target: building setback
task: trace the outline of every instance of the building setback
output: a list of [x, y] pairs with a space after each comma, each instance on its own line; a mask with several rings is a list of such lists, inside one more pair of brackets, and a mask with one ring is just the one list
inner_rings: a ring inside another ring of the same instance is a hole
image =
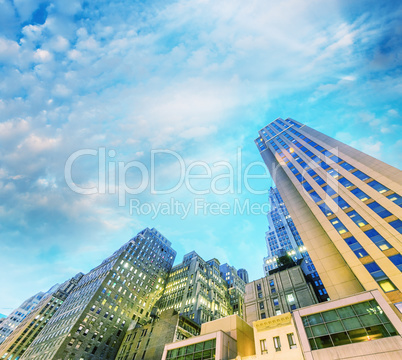
[[150, 321], [144, 325], [138, 325], [134, 328], [128, 330], [117, 355], [116, 360], [130, 360], [135, 359], [150, 360], [161, 359], [165, 344], [186, 339], [200, 334], [200, 326], [186, 317], [177, 313], [177, 311], [171, 309], [163, 312], [158, 317], [152, 317]]
[[221, 278], [219, 268], [220, 264], [217, 259], [212, 259], [207, 262], [202, 259], [195, 251], [185, 254], [181, 263], [173, 267], [169, 276], [164, 293], [157, 305], [160, 311], [170, 309], [174, 309], [199, 324], [226, 316], [232, 314], [233, 310], [230, 304], [230, 299], [226, 282]]
[[402, 220], [402, 171], [300, 123], [291, 119], [277, 119], [259, 131], [259, 136], [255, 141], [288, 210], [295, 224], [328, 293], [332, 300], [355, 294], [364, 290], [378, 289], [392, 306], [402, 309]]
[[296, 309], [318, 303], [317, 298], [311, 286], [306, 280], [300, 266], [294, 266], [290, 268], [251, 282], [246, 285], [245, 304], [244, 303], [245, 321], [251, 326], [254, 321], [267, 318], [285, 313]]
[[8, 360], [15, 360], [19, 359], [48, 322], [78, 283], [84, 274], [79, 273], [68, 281], [59, 286], [55, 292], [46, 295], [38, 304], [23, 320], [5, 341], [0, 346], [0, 358], [5, 358]]
[[114, 359], [127, 329], [133, 320], [140, 323], [147, 319], [152, 308], [162, 292], [169, 272], [174, 261], [176, 253], [171, 247], [171, 243], [156, 230], [146, 228], [106, 259], [98, 266], [85, 275], [45, 327], [25, 352], [21, 359], [44, 359], [48, 360], [57, 359]]

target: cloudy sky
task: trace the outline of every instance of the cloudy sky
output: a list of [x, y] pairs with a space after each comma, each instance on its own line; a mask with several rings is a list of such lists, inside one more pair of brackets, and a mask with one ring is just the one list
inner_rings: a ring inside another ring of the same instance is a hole
[[[0, 313], [7, 314], [28, 297], [81, 271], [86, 272], [145, 227], [155, 227], [170, 240], [178, 253], [176, 262], [193, 249], [206, 259], [215, 257], [236, 267], [248, 269], [251, 279], [262, 277], [262, 259], [265, 254], [266, 217], [257, 208], [266, 209], [267, 196], [263, 193], [273, 182], [266, 176], [244, 182], [244, 173], [265, 174], [254, 141], [258, 130], [277, 117], [292, 117], [344, 142], [398, 167], [402, 165], [401, 74], [402, 4], [392, 1], [249, 0], [105, 1], [71, 1], [0, 0], [0, 289]], [[254, 213], [233, 213], [236, 204], [256, 205]], [[187, 217], [167, 204], [171, 201], [191, 207]], [[208, 204], [226, 205], [224, 213], [215, 216]], [[210, 178], [189, 180], [184, 174], [207, 174], [210, 169]], [[165, 213], [153, 216], [152, 207], [165, 206]], [[201, 208], [195, 213], [196, 202]]]

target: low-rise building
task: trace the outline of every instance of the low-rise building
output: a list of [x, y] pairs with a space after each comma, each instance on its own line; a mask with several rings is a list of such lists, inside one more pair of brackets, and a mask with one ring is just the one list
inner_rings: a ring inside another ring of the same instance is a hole
[[165, 344], [189, 338], [200, 334], [200, 326], [186, 317], [171, 309], [163, 312], [158, 316], [152, 318], [146, 325], [138, 325], [133, 328], [128, 330], [117, 355], [116, 360], [140, 359], [145, 360], [159, 360], [162, 356]]
[[246, 322], [236, 315], [233, 315], [203, 324], [201, 325], [201, 335], [181, 341], [165, 345], [162, 360], [177, 360], [181, 359], [208, 360], [227, 360], [245, 357], [255, 354], [253, 329]]
[[244, 303], [245, 313], [245, 320], [250, 326], [255, 321], [282, 314], [296, 309], [318, 303], [317, 298], [310, 284], [306, 280], [300, 266], [294, 266], [290, 268], [251, 282], [246, 285], [245, 304]]

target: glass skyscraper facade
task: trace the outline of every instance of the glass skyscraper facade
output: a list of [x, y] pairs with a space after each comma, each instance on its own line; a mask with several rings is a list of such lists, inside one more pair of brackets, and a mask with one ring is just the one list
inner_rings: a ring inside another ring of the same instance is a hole
[[265, 276], [269, 275], [272, 271], [278, 268], [278, 260], [281, 255], [288, 255], [296, 263], [300, 263], [303, 272], [312, 284], [319, 300], [324, 301], [329, 300], [327, 292], [312, 261], [307, 249], [304, 245], [302, 240], [277, 188], [270, 188], [269, 193], [270, 210], [267, 215], [269, 225], [269, 229], [266, 233], [267, 256], [263, 259], [263, 268]]
[[341, 298], [364, 290], [379, 289], [390, 304], [400, 308], [402, 300], [402, 209], [402, 172], [387, 164], [292, 119], [277, 119], [261, 129], [255, 142], [276, 184], [283, 201], [291, 216], [331, 299]]

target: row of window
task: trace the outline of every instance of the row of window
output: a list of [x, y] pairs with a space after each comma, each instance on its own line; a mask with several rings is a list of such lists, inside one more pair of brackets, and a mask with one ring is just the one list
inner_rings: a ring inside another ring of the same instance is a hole
[[[289, 347], [289, 349], [293, 349], [297, 348], [297, 343], [296, 345], [294, 333], [288, 333], [287, 336], [287, 340]], [[275, 336], [277, 337], [273, 337], [273, 347], [276, 353], [282, 350], [281, 341], [280, 336]], [[261, 339], [260, 342], [260, 347], [261, 355], [268, 354], [267, 339]]]

